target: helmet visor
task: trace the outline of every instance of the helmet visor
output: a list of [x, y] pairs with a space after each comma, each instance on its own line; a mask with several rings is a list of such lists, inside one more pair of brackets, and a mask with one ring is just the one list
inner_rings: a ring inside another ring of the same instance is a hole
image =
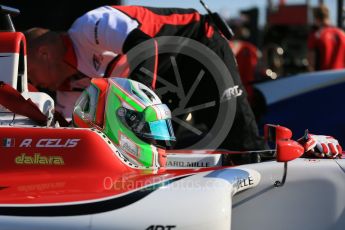
[[146, 141], [149, 141], [155, 143], [155, 141], [174, 141], [176, 140], [170, 118], [160, 119], [162, 120], [145, 121], [143, 113], [138, 112], [128, 109], [122, 108], [118, 110], [118, 114], [122, 119], [122, 120], [130, 130], [134, 132], [137, 136]]
[[161, 120], [149, 122], [147, 124], [146, 131], [145, 129], [143, 130], [144, 132], [142, 133], [145, 138], [154, 139], [152, 140], [171, 141], [175, 141], [176, 139], [174, 135], [173, 129], [172, 127], [171, 120], [169, 119], [165, 120]]

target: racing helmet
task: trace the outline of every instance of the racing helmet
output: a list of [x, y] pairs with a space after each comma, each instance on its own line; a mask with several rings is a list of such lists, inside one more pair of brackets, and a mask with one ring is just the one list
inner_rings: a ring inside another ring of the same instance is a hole
[[159, 98], [152, 90], [143, 84], [135, 81], [123, 78], [110, 78], [108, 79], [93, 79], [90, 86], [85, 90], [77, 101], [74, 108], [73, 115], [73, 123], [76, 127], [89, 128], [96, 128], [105, 134], [133, 164], [148, 167], [164, 167], [166, 164], [166, 159], [165, 148], [170, 145], [170, 141], [176, 141], [171, 122], [171, 111]]

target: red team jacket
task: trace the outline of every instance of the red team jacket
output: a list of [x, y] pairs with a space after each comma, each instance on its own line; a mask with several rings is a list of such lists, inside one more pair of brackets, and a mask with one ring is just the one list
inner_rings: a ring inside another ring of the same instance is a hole
[[317, 70], [340, 69], [345, 68], [345, 33], [341, 30], [335, 27], [327, 26], [329, 27], [324, 27], [309, 35], [308, 42], [308, 49], [316, 51], [316, 60], [315, 69]]
[[236, 59], [238, 66], [239, 73], [244, 86], [247, 92], [249, 102], [252, 102], [254, 93], [254, 90], [252, 85], [255, 79], [255, 74], [256, 68], [258, 61], [258, 52], [256, 47], [250, 43], [249, 42], [241, 41], [231, 41], [230, 46], [232, 49], [236, 58]]

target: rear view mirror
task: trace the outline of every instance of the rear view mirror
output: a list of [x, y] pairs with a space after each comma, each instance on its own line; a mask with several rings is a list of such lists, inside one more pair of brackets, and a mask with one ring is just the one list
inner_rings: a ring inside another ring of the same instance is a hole
[[266, 141], [275, 142], [276, 142], [279, 140], [290, 140], [292, 137], [292, 131], [289, 129], [283, 126], [268, 124], [267, 123], [264, 127], [264, 136]]
[[304, 148], [300, 144], [295, 141], [291, 140], [292, 136], [292, 131], [289, 129], [283, 126], [267, 124], [264, 128], [265, 141], [275, 143], [276, 155], [276, 162], [284, 162], [284, 172], [283, 177], [281, 181], [276, 181], [274, 185], [275, 187], [279, 187], [283, 186], [286, 180], [287, 172], [287, 163], [298, 158], [302, 156], [304, 152]]
[[304, 152], [304, 148], [298, 143], [296, 141], [290, 140], [280, 140], [277, 142], [276, 157], [277, 162], [288, 162], [298, 158], [302, 156]]

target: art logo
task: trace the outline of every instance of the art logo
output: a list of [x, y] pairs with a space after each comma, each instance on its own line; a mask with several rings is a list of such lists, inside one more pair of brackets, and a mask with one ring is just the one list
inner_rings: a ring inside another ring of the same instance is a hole
[[27, 155], [24, 153], [20, 154], [22, 155], [16, 157], [15, 159], [15, 163], [19, 165], [63, 165], [65, 164], [63, 158], [60, 156], [41, 156], [41, 155], [37, 153], [32, 156]]
[[15, 139], [13, 138], [4, 138], [2, 144], [3, 147], [15, 147]]

